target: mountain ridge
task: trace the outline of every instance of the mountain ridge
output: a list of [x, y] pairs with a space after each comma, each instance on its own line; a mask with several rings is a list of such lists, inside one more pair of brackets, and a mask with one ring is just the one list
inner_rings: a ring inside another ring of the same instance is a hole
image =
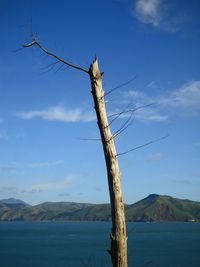
[[13, 198], [8, 198], [6, 199], [1, 199], [0, 201], [6, 204], [22, 204], [29, 205], [29, 204], [19, 199]]
[[[61, 221], [78, 220], [76, 221], [89, 220], [110, 221], [111, 219], [110, 204], [99, 204], [85, 203], [67, 202], [63, 201], [59, 202], [50, 202], [48, 201], [32, 206], [21, 200], [12, 198], [4, 200], [0, 200], [0, 221], [41, 221], [45, 220], [54, 221]], [[140, 200], [133, 204], [125, 205], [126, 217], [126, 221], [147, 222], [181, 221], [200, 221], [200, 202], [186, 199], [180, 199], [165, 195], [151, 194], [145, 198]]]

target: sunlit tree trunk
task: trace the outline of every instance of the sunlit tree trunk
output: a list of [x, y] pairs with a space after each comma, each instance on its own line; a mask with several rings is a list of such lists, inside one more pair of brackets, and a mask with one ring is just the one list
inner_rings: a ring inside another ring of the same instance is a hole
[[124, 206], [122, 194], [120, 178], [121, 174], [118, 163], [117, 155], [113, 136], [111, 133], [107, 116], [104, 98], [104, 91], [102, 87], [102, 75], [99, 70], [98, 65], [97, 59], [96, 58], [90, 66], [89, 73], [90, 77], [95, 109], [97, 117], [97, 121], [101, 137], [103, 147], [107, 170], [108, 183], [109, 187], [112, 221], [112, 231], [110, 235], [111, 241], [111, 247], [109, 251], [112, 261], [113, 267], [128, 267], [127, 254], [127, 244], [126, 227], [124, 210]]
[[38, 41], [35, 37], [34, 37], [31, 43], [25, 44], [22, 46], [26, 48], [29, 47], [36, 46], [40, 49], [46, 54], [51, 57], [57, 60], [51, 64], [59, 63], [83, 72], [89, 74], [90, 80], [91, 82], [92, 92], [97, 119], [103, 147], [107, 170], [108, 183], [109, 187], [112, 221], [112, 231], [110, 235], [111, 241], [111, 247], [109, 251], [112, 261], [113, 267], [128, 267], [127, 256], [127, 244], [126, 227], [124, 209], [124, 205], [122, 195], [121, 185], [120, 178], [121, 174], [118, 163], [117, 155], [115, 147], [114, 138], [111, 133], [107, 116], [104, 98], [104, 92], [102, 86], [102, 73], [99, 71], [97, 59], [94, 60], [90, 66], [89, 70], [76, 65], [63, 59], [52, 53], [43, 47]]

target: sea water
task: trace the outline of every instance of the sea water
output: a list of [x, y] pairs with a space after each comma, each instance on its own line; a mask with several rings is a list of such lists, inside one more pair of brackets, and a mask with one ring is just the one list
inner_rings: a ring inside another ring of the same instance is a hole
[[[112, 266], [107, 250], [110, 246], [109, 234], [111, 228], [111, 224], [107, 222], [0, 222], [0, 267], [108, 267]], [[127, 223], [129, 267], [140, 267], [144, 266], [151, 267], [200, 267], [200, 223]]]

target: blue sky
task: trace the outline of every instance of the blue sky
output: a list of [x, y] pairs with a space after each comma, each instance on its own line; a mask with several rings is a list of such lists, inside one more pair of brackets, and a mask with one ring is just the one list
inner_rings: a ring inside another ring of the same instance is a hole
[[[152, 193], [165, 194], [180, 198], [187, 198], [200, 201], [200, 118], [200, 32], [199, 1], [145, 0], [128, 1], [124, 0], [84, 1], [22, 1], [0, 0], [0, 25], [1, 36], [0, 49], [1, 53], [0, 64], [0, 198], [15, 197], [34, 204], [46, 201], [69, 201], [103, 203], [109, 201], [106, 173], [101, 143], [97, 141], [84, 141], [80, 139], [99, 137], [93, 106], [90, 85], [87, 75], [76, 70], [63, 68], [58, 71], [59, 65], [52, 69], [47, 67], [52, 61], [36, 48], [18, 50], [23, 42], [31, 42], [30, 31], [31, 12], [33, 31], [43, 45], [56, 54], [87, 69], [97, 54], [101, 71], [104, 71], [104, 89], [107, 91], [135, 77], [132, 82], [106, 97], [108, 114], [118, 112], [129, 104], [136, 107], [153, 103], [153, 105], [135, 112], [132, 125], [116, 139], [116, 146], [119, 153], [169, 134], [168, 138], [118, 158], [122, 172], [122, 181], [125, 203], [132, 203]], [[117, 131], [127, 118], [123, 116], [118, 121], [112, 124], [112, 132]]]

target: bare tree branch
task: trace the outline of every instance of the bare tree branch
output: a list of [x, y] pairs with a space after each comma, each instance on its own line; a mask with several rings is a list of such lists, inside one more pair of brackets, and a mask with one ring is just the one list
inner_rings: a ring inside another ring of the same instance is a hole
[[112, 114], [109, 116], [108, 115], [108, 119], [112, 117], [115, 117], [109, 122], [109, 126], [116, 120], [124, 113], [125, 113], [127, 109], [129, 109], [132, 104], [133, 103], [129, 103], [122, 111], [118, 113]]
[[126, 127], [121, 128], [121, 130], [116, 133], [115, 133], [113, 137], [115, 138], [121, 134], [123, 132], [130, 126], [132, 125], [134, 118], [130, 121], [130, 123], [125, 126]]
[[104, 97], [108, 95], [114, 91], [129, 84], [134, 80], [136, 79], [136, 76], [133, 77], [133, 78], [128, 81], [117, 86], [108, 91], [109, 92], [104, 93], [104, 94], [103, 98]]
[[132, 123], [134, 119], [133, 116], [134, 112], [133, 111], [129, 117], [121, 127], [113, 134], [113, 138], [115, 138], [128, 128], [130, 126], [131, 126]]
[[152, 104], [143, 105], [133, 109], [131, 109], [125, 110], [131, 105], [129, 105], [124, 109], [120, 112], [119, 113], [115, 113], [108, 116], [108, 118], [114, 117], [116, 118], [114, 118], [110, 121], [109, 126], [117, 119], [122, 115], [130, 112], [134, 112], [140, 109], [148, 107], [152, 105], [154, 105], [154, 103], [150, 103]]
[[52, 57], [66, 65], [70, 66], [69, 67], [77, 69], [82, 71], [88, 74], [89, 74], [89, 71], [81, 67], [67, 61], [66, 61], [63, 59], [59, 57], [51, 52], [50, 52], [41, 45], [36, 38], [33, 38], [33, 41], [31, 43], [27, 44], [23, 44], [23, 47], [26, 48], [31, 47], [35, 45], [39, 47], [44, 53]]
[[44, 74], [48, 72], [49, 72], [54, 69], [57, 64], [61, 63], [61, 62], [57, 60], [57, 61], [51, 63], [46, 66], [41, 68], [41, 69], [45, 71], [42, 71], [42, 74]]
[[167, 138], [168, 136], [169, 138], [169, 134], [167, 135], [162, 137], [151, 141], [139, 146], [133, 148], [124, 152], [120, 153], [119, 153], [115, 156], [119, 156], [127, 154], [133, 151], [147, 146], [154, 143], [162, 140]]
[[[66, 65], [62, 63], [62, 64], [57, 68], [58, 69], [53, 72], [56, 73], [62, 69], [62, 68]], [[69, 68], [69, 66], [66, 67]]]
[[150, 106], [155, 105], [155, 103], [151, 103], [149, 104], [143, 105], [135, 108], [133, 109], [127, 109], [126, 111], [126, 108], [130, 106], [130, 104], [124, 109], [120, 112], [111, 114], [112, 115], [108, 115], [108, 118], [114, 117], [120, 115], [121, 116], [123, 114], [130, 113], [128, 112], [136, 111], [140, 109], [145, 108]]

